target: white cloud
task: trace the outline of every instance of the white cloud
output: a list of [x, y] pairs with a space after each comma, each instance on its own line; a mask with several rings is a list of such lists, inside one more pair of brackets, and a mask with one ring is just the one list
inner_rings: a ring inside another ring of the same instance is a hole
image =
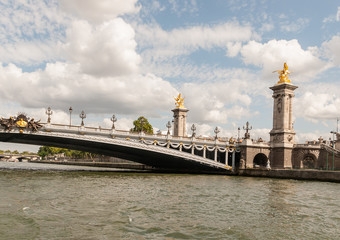
[[58, 41], [63, 41], [64, 38], [63, 31], [69, 20], [65, 14], [59, 11], [57, 1], [42, 1], [34, 0], [29, 3], [26, 1], [2, 1], [0, 4], [1, 9], [0, 24], [0, 61], [6, 63], [13, 63], [22, 64], [30, 66], [39, 64], [44, 61], [54, 60], [54, 59], [58, 58], [58, 52], [57, 45]]
[[281, 31], [288, 32], [298, 32], [302, 30], [304, 28], [309, 24], [310, 20], [305, 18], [298, 18], [298, 19], [291, 22], [288, 22], [286, 21], [281, 24]]
[[0, 66], [0, 83], [2, 87], [0, 91], [2, 99], [19, 103], [25, 107], [39, 107], [50, 105], [58, 109], [63, 109], [67, 108], [71, 105], [79, 109], [83, 109], [91, 113], [119, 112], [122, 114], [141, 113], [156, 114], [158, 110], [171, 109], [172, 98], [177, 92], [169, 83], [151, 74], [143, 75], [133, 75], [117, 77], [96, 78], [82, 73], [78, 64], [58, 63], [48, 64], [45, 70], [31, 73], [25, 73], [19, 68], [11, 64], [5, 67]]
[[273, 30], [274, 29], [274, 25], [271, 23], [263, 23], [260, 29], [259, 28], [260, 32], [269, 32]]
[[100, 23], [104, 21], [107, 21], [122, 15], [132, 13], [136, 13], [139, 11], [140, 7], [136, 5], [138, 0], [123, 0], [125, 1], [117, 0], [95, 0], [97, 1], [89, 0], [60, 0], [60, 4], [62, 9], [69, 13], [73, 14], [79, 18], [88, 20], [88, 21], [96, 23]]
[[270, 140], [270, 136], [269, 133], [271, 129], [265, 128], [259, 129], [255, 129], [255, 128], [250, 131], [251, 139], [256, 140], [260, 139], [261, 137], [263, 141], [268, 141]]
[[243, 46], [240, 52], [243, 58], [244, 64], [251, 64], [263, 68], [264, 76], [268, 79], [278, 79], [277, 76], [273, 76], [273, 70], [282, 69], [284, 62], [287, 62], [288, 66], [293, 73], [291, 77], [292, 81], [296, 82], [313, 80], [316, 76], [331, 66], [314, 55], [312, 51], [303, 49], [296, 39], [288, 41], [286, 40], [271, 40], [263, 44], [255, 41], [251, 41], [247, 44]]
[[340, 66], [340, 36], [338, 35], [331, 37], [331, 40], [327, 41], [322, 44], [322, 49], [325, 56], [326, 57], [330, 59], [334, 64]]
[[192, 131], [191, 128], [194, 123], [196, 129], [195, 131], [196, 137], [201, 136], [212, 136], [214, 132], [212, 126], [207, 124], [201, 124], [197, 123], [187, 122], [186, 127], [187, 131], [187, 135], [190, 136], [192, 135]]
[[228, 82], [223, 81], [219, 82], [189, 83], [183, 84], [182, 89], [183, 93], [186, 98], [185, 103], [190, 110], [190, 114], [189, 118], [199, 123], [226, 123], [229, 117], [237, 119], [246, 116], [250, 115], [248, 107], [251, 103], [251, 99], [244, 89], [246, 89], [247, 83], [242, 81], [233, 80]]
[[339, 116], [340, 112], [340, 97], [337, 95], [333, 95], [328, 92], [321, 93], [309, 92], [305, 92], [302, 96], [296, 99], [295, 115], [298, 117], [304, 117], [312, 121], [323, 119], [333, 119]]
[[336, 14], [329, 15], [329, 16], [323, 19], [323, 23], [328, 23], [339, 22], [340, 20], [340, 7], [338, 7], [337, 10]]
[[169, 0], [169, 3], [171, 6], [172, 11], [180, 15], [187, 12], [192, 13], [198, 11], [197, 4], [196, 0]]
[[167, 58], [175, 56], [188, 54], [199, 49], [204, 49], [208, 50], [214, 47], [226, 47], [227, 42], [246, 41], [254, 37], [254, 36], [251, 26], [242, 26], [236, 22], [228, 22], [212, 26], [196, 26], [185, 28], [174, 29], [170, 31], [166, 31], [157, 25], [152, 26], [146, 25], [141, 25], [137, 26], [137, 33], [136, 37], [140, 45], [145, 48], [143, 55], [149, 59]]
[[[119, 130], [123, 130], [127, 131], [133, 128], [133, 123], [134, 119], [128, 118], [121, 118], [117, 117], [117, 122], [115, 122], [115, 129]], [[112, 126], [112, 122], [109, 118], [105, 118], [103, 121], [101, 126], [105, 128], [109, 128], [109, 130]]]
[[236, 57], [239, 53], [241, 49], [242, 45], [242, 43], [240, 42], [229, 42], [226, 44], [227, 48], [227, 56], [230, 57]]
[[316, 130], [315, 131], [307, 132], [299, 132], [299, 130], [296, 134], [295, 140], [297, 143], [301, 143], [303, 144], [307, 142], [308, 141], [314, 141], [318, 142], [320, 140], [318, 140], [321, 136], [323, 139], [324, 140], [329, 140], [329, 136], [330, 138], [331, 136], [329, 132], [324, 132]]
[[54, 41], [40, 41], [24, 41], [13, 43], [4, 44], [0, 45], [0, 62], [10, 63], [10, 62], [24, 65], [28, 66], [40, 64], [42, 61], [50, 61], [55, 60], [58, 54], [58, 49], [55, 48], [56, 44]]
[[136, 73], [138, 69], [138, 65], [141, 59], [135, 50], [137, 44], [134, 39], [134, 31], [132, 27], [119, 17], [110, 21], [94, 27], [87, 22], [78, 20], [73, 22], [71, 26], [67, 31], [67, 43], [63, 46], [64, 52], [67, 58], [75, 62], [79, 63], [83, 72], [88, 74], [100, 76], [116, 76], [133, 73]]
[[22, 39], [33, 40], [36, 38], [59, 39], [62, 35], [60, 31], [68, 21], [68, 18], [62, 12], [58, 11], [58, 5], [57, 1], [45, 1], [33, 0], [29, 2], [23, 1], [3, 1], [0, 3], [1, 7], [0, 26], [0, 41], [3, 43], [22, 41]]

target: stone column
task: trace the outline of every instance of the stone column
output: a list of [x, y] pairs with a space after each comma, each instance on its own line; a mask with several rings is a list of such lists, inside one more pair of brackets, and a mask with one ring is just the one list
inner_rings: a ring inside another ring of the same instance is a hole
[[183, 137], [187, 136], [186, 131], [186, 115], [189, 110], [185, 108], [176, 108], [172, 110], [174, 113], [174, 117], [173, 136], [182, 137]]
[[292, 108], [293, 106], [292, 101], [294, 97], [294, 91], [297, 87], [290, 83], [281, 83], [269, 88], [273, 90], [273, 97], [274, 101], [273, 112], [273, 128], [270, 133], [271, 154], [271, 158], [270, 160], [272, 168], [292, 168], [292, 151], [295, 141], [295, 132], [293, 128], [292, 115]]

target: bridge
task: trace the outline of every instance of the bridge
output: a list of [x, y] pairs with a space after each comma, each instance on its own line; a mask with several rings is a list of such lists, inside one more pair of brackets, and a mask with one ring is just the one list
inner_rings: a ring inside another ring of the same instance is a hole
[[8, 119], [1, 119], [0, 134], [0, 141], [5, 142], [50, 146], [90, 152], [129, 160], [151, 166], [157, 169], [184, 172], [193, 172], [230, 173], [235, 170], [237, 158], [239, 157], [237, 146], [232, 142], [219, 139], [216, 135], [214, 139], [187, 137], [182, 136], [178, 137], [170, 135], [169, 130], [167, 135], [153, 134], [147, 134], [142, 131], [138, 133], [126, 131], [117, 130], [113, 127], [112, 129], [89, 127], [84, 126], [83, 122], [80, 126], [57, 124], [51, 124], [49, 118], [47, 123], [35, 122], [33, 118], [31, 120], [22, 114], [17, 117], [13, 117]]
[[35, 154], [26, 155], [24, 154], [17, 154], [7, 153], [4, 153], [0, 154], [0, 161], [14, 162], [19, 161], [17, 162], [21, 162], [25, 160], [29, 161], [36, 160], [40, 160], [41, 158], [41, 157]]

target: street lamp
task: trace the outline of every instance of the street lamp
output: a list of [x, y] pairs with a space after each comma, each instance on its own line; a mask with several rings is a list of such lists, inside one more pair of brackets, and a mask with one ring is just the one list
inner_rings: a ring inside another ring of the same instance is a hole
[[169, 120], [168, 123], [166, 125], [167, 129], [168, 127], [167, 135], [170, 135], [171, 124]]
[[69, 124], [71, 128], [71, 115], [73, 110], [71, 106], [69, 109], [70, 117], [70, 123]]
[[218, 134], [220, 131], [217, 126], [214, 130], [215, 135], [215, 139], [218, 139]]
[[48, 107], [47, 111], [46, 109], [46, 115], [47, 113], [48, 117], [47, 123], [50, 124], [51, 120], [51, 115], [53, 114], [53, 110], [52, 112], [51, 107]]
[[246, 127], [243, 126], [243, 129], [246, 130], [245, 137], [245, 139], [250, 139], [249, 129], [250, 130], [252, 130], [252, 126], [249, 127], [249, 123], [247, 120], [246, 125]]
[[112, 126], [112, 130], [116, 129], [115, 128], [115, 125], [114, 124], [117, 120], [117, 119], [113, 113], [113, 116], [111, 118], [112, 123], [113, 121]]
[[192, 124], [191, 128], [192, 132], [192, 138], [195, 138], [196, 132], [195, 134], [196, 128], [195, 124]]
[[86, 118], [86, 115], [84, 111], [82, 110], [81, 114], [79, 116], [82, 120], [81, 125], [83, 128], [84, 124], [83, 119]]

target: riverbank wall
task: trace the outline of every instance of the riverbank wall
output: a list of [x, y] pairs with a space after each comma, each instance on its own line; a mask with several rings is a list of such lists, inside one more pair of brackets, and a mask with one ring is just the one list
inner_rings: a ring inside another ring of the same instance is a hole
[[146, 165], [135, 163], [127, 163], [119, 162], [121, 163], [115, 162], [91, 162], [87, 161], [83, 162], [77, 161], [55, 161], [41, 160], [39, 161], [31, 161], [29, 162], [36, 163], [56, 164], [80, 166], [82, 166], [99, 167], [114, 168], [128, 169], [139, 170], [152, 170], [155, 169], [151, 167]]
[[[340, 171], [313, 170], [295, 169], [273, 169], [269, 170], [265, 169], [252, 169], [249, 168], [245, 169], [238, 169], [238, 171], [234, 173], [229, 172], [228, 175], [244, 176], [249, 177], [257, 177], [276, 178], [289, 179], [304, 180], [323, 181], [336, 182], [340, 183]], [[145, 165], [131, 162], [132, 163], [106, 162], [92, 162], [84, 161], [86, 162], [74, 161], [50, 161], [42, 160], [40, 161], [29, 161], [31, 162], [40, 163], [55, 164], [72, 165], [79, 166], [102, 167], [111, 168], [130, 169], [134, 170], [157, 171], [161, 170]], [[224, 174], [222, 172], [218, 172], [214, 174]], [[169, 173], [172, 171], [167, 171], [163, 171]], [[208, 173], [213, 174], [215, 173]]]
[[336, 182], [340, 183], [340, 171], [335, 171], [315, 170], [311, 170], [289, 169], [273, 169], [269, 170], [265, 169], [239, 169], [237, 173], [237, 175], [242, 176], [257, 177], [278, 178], [289, 179], [304, 180], [325, 181]]

